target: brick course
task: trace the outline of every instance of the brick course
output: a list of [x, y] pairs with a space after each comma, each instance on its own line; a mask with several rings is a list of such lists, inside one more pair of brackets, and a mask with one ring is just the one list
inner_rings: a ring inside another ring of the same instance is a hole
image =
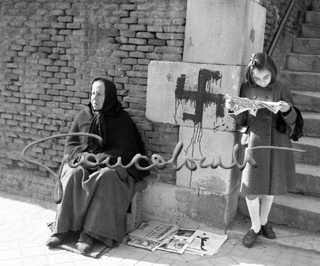
[[[79, 3], [73, 0], [1, 0], [0, 5], [0, 30], [2, 37], [0, 41], [0, 149], [0, 190], [48, 201], [52, 201], [55, 178], [44, 169], [23, 161], [20, 156], [24, 147], [33, 141], [60, 133], [67, 133], [75, 116], [88, 102], [91, 80], [99, 75], [117, 83], [118, 97], [137, 125], [145, 143], [148, 155], [157, 153], [169, 160], [178, 140], [179, 127], [165, 124], [154, 123], [145, 119], [147, 80], [147, 66], [151, 60], [182, 61], [186, 16], [187, 0], [109, 0], [99, 1], [83, 0]], [[64, 138], [40, 143], [29, 151], [28, 157], [36, 159], [56, 172], [63, 155]], [[268, 9], [267, 17], [265, 49], [268, 47], [279, 21], [289, 0], [265, 0], [259, 2]], [[169, 168], [161, 171], [154, 169], [150, 178], [175, 185], [175, 171]], [[286, 26], [284, 35], [294, 34], [296, 21], [305, 1], [299, 0]]]

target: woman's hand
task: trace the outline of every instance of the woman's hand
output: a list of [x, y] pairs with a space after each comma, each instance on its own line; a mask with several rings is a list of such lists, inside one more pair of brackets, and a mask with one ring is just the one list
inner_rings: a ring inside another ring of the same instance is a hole
[[291, 108], [291, 106], [287, 103], [283, 101], [281, 101], [277, 102], [281, 105], [280, 112], [288, 112]]

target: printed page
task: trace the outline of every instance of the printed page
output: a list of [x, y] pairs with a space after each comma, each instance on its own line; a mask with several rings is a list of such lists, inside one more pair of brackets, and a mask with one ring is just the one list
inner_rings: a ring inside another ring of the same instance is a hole
[[179, 229], [176, 233], [162, 244], [162, 245], [157, 249], [180, 254], [183, 254], [186, 249], [193, 240], [194, 238], [193, 234], [195, 233], [195, 230], [185, 229]]
[[145, 249], [149, 250], [154, 251], [160, 246], [163, 244], [163, 241], [155, 241], [147, 240], [139, 238], [129, 237], [126, 243], [127, 245], [131, 246]]
[[246, 111], [251, 110], [256, 112], [258, 108], [256, 104], [251, 100], [247, 98], [244, 98], [230, 95], [226, 94], [226, 97], [231, 100], [234, 104], [234, 107], [232, 111], [237, 115], [242, 112]]
[[226, 235], [221, 235], [201, 230], [196, 230], [195, 234], [193, 235], [194, 239], [191, 244], [187, 247], [186, 252], [188, 251], [193, 253], [195, 254], [204, 255], [208, 255], [212, 256], [218, 252], [220, 248], [223, 244], [228, 238], [228, 236]]
[[267, 109], [275, 114], [280, 110], [281, 106], [278, 102], [259, 101], [251, 100], [247, 98], [244, 98], [230, 95], [226, 94], [227, 98], [234, 102], [234, 108], [232, 111], [237, 115], [242, 112], [247, 111], [248, 111], [255, 116], [256, 116], [257, 111], [258, 109], [267, 108]]
[[278, 102], [271, 102], [261, 101], [257, 101], [257, 104], [259, 109], [262, 108], [266, 108], [275, 114], [280, 110], [281, 106]]
[[161, 241], [169, 236], [173, 235], [174, 233], [178, 231], [179, 227], [175, 225], [167, 224], [160, 223], [155, 221], [149, 221], [151, 222], [143, 223], [140, 226], [140, 227], [129, 234], [130, 237], [141, 238], [146, 240], [157, 241]]

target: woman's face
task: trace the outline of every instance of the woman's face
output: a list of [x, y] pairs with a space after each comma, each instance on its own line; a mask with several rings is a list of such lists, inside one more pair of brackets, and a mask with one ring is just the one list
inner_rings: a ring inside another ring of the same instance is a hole
[[252, 77], [256, 84], [261, 87], [267, 87], [271, 81], [272, 75], [270, 71], [266, 69], [259, 70], [256, 68], [255, 67], [252, 71]]
[[105, 92], [104, 83], [101, 81], [97, 81], [92, 84], [91, 98], [91, 102], [92, 106], [95, 111], [98, 111], [102, 109], [105, 97]]

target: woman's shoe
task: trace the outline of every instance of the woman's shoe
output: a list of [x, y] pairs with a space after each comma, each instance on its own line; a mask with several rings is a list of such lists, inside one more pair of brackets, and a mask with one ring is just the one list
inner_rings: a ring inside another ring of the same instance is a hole
[[54, 234], [47, 240], [46, 245], [46, 246], [51, 247], [56, 247], [60, 245], [65, 239], [68, 233], [67, 232], [65, 233], [60, 233]]
[[262, 227], [262, 232], [263, 236], [269, 239], [275, 239], [276, 237], [276, 235], [272, 228], [272, 225], [268, 222], [263, 226]]
[[77, 244], [76, 245], [76, 246], [78, 250], [81, 254], [86, 254], [90, 252], [92, 250], [93, 246], [93, 237], [92, 237], [84, 232], [82, 231], [80, 234], [80, 236]]
[[253, 246], [256, 239], [260, 234], [261, 236], [262, 230], [261, 228], [258, 233], [255, 233], [253, 229], [250, 229], [244, 237], [242, 241], [243, 245], [248, 248], [251, 248]]

